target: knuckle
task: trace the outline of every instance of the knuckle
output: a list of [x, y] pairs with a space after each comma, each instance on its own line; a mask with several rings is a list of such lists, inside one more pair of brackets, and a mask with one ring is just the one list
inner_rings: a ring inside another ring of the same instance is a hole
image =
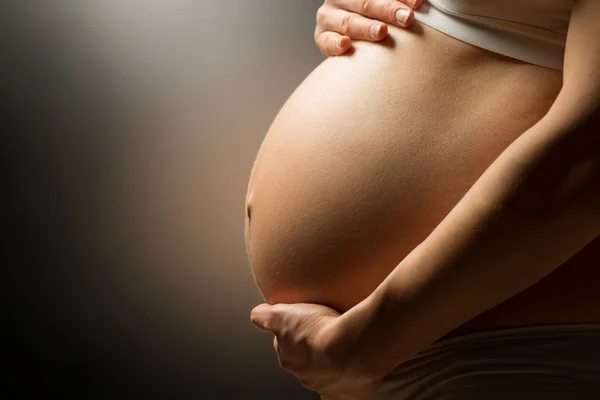
[[388, 1], [383, 10], [385, 17], [390, 21], [394, 21], [396, 13], [399, 8], [396, 3], [395, 1]]
[[290, 335], [290, 330], [285, 326], [280, 326], [277, 335], [277, 339], [280, 343], [281, 342], [287, 339]]
[[327, 45], [322, 43], [323, 42], [317, 42], [317, 46], [318, 48], [321, 52], [323, 54], [326, 56], [330, 56], [331, 55]]
[[342, 17], [340, 24], [341, 32], [345, 34], [348, 34], [350, 30], [350, 23], [351, 25], [353, 18], [353, 16], [350, 12]]
[[294, 368], [293, 364], [290, 359], [279, 357], [279, 364], [281, 368], [287, 371], [292, 373], [294, 372]]
[[271, 310], [265, 310], [264, 312], [263, 310], [263, 315], [262, 317], [265, 323], [270, 326], [273, 320], [273, 314]]
[[316, 390], [317, 388], [312, 380], [306, 379], [302, 378], [304, 379], [299, 379], [300, 383], [305, 387], [312, 390]]
[[300, 383], [305, 387], [311, 390], [319, 392], [323, 390], [326, 386], [321, 383], [321, 384], [317, 381], [315, 379], [305, 378], [301, 378], [303, 379], [299, 379]]
[[319, 25], [324, 23], [327, 19], [328, 18], [327, 13], [327, 8], [323, 6], [322, 6], [317, 10], [316, 17], [316, 21]]
[[358, 0], [359, 2], [359, 7], [361, 11], [361, 13], [366, 14], [370, 13], [372, 11], [372, 7], [373, 3], [372, 0]]
[[305, 336], [301, 335], [296, 335], [294, 336], [289, 338], [289, 343], [291, 347], [297, 348], [304, 347], [306, 344], [307, 340]]

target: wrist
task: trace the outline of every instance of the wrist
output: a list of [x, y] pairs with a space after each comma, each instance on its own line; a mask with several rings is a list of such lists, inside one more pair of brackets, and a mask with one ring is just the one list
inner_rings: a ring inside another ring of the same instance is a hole
[[382, 320], [384, 301], [379, 291], [375, 291], [367, 298], [339, 317], [339, 328], [345, 339], [344, 349], [345, 355], [345, 363], [350, 371], [354, 371], [358, 374], [369, 377], [374, 380], [383, 378], [399, 363], [388, 345], [390, 339], [389, 334], [394, 335], [394, 329]]
[[[381, 378], [391, 372], [395, 367], [416, 354], [427, 340], [421, 329], [416, 326], [420, 313], [417, 299], [421, 297], [418, 289], [414, 285], [414, 279], [408, 280], [404, 273], [411, 270], [422, 261], [420, 244], [406, 257], [402, 261], [390, 275], [365, 299], [340, 317], [340, 322], [344, 330], [354, 335], [354, 348], [349, 353], [351, 357], [350, 363], [361, 365], [371, 374]], [[413, 284], [410, 288], [405, 283], [411, 281]]]

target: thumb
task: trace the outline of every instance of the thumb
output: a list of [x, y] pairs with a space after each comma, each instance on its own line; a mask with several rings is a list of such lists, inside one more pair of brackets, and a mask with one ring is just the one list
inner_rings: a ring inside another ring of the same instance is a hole
[[260, 304], [252, 310], [250, 318], [253, 325], [260, 330], [277, 334], [280, 326], [281, 314], [276, 307], [268, 304]]

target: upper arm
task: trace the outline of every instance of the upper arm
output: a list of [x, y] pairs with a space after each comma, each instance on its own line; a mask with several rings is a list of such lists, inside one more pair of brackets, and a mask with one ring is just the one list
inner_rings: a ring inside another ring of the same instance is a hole
[[600, 0], [575, 0], [572, 12], [566, 43], [563, 77], [563, 88], [555, 106], [562, 108], [561, 114], [565, 111], [577, 120], [588, 119], [593, 115], [597, 115], [600, 109]]

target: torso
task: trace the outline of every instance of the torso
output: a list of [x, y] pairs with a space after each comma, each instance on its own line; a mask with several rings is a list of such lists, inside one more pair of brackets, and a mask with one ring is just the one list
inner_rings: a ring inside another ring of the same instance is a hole
[[[327, 59], [300, 86], [281, 110], [264, 141], [253, 169], [248, 195], [249, 215], [246, 227], [248, 256], [259, 287], [269, 302], [312, 302], [329, 305], [342, 311], [351, 307], [369, 294], [410, 251], [424, 239], [460, 199], [481, 174], [512, 141], [545, 115], [562, 86], [562, 72], [525, 63], [466, 44], [416, 22], [410, 30], [389, 29], [392, 39], [382, 44], [357, 43], [354, 55]], [[596, 240], [579, 254], [544, 280], [506, 302], [470, 321], [450, 334], [501, 327], [545, 323], [600, 321], [600, 292], [593, 286], [600, 276], [600, 240]]]

